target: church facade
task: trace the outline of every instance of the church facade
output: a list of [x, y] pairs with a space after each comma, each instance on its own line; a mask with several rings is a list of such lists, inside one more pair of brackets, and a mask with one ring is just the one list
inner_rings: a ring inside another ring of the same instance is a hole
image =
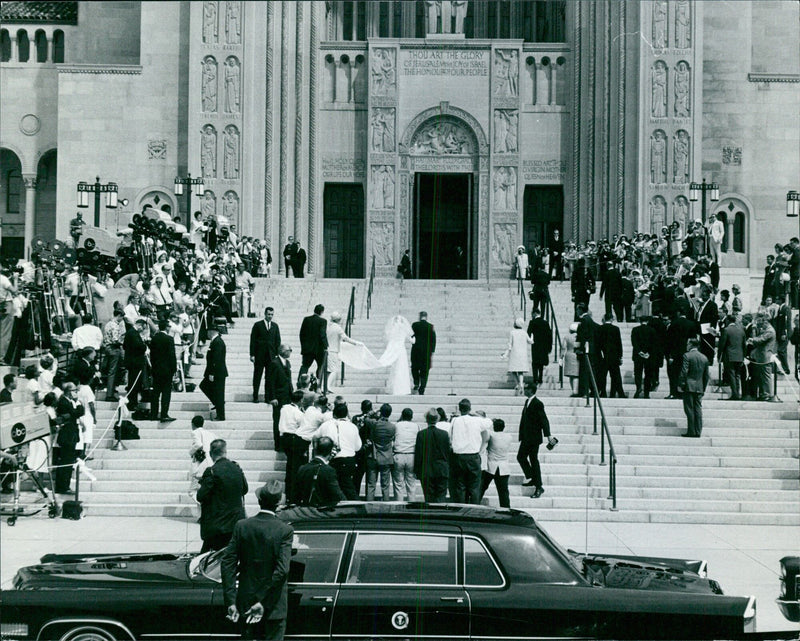
[[[796, 220], [785, 219], [785, 193], [800, 186], [800, 7], [789, 0], [730, 3], [677, 0], [577, 2], [555, 0], [220, 2], [65, 2], [54, 15], [51, 3], [4, 2], [0, 38], [0, 162], [4, 252], [21, 252], [34, 235], [66, 237], [79, 182], [114, 181], [128, 206], [100, 212], [100, 224], [116, 230], [146, 203], [184, 217], [194, 211], [223, 216], [243, 234], [269, 239], [274, 257], [292, 235], [308, 250], [309, 271], [322, 277], [365, 277], [374, 261], [377, 275], [391, 276], [406, 249], [418, 278], [507, 278], [518, 245], [547, 244], [555, 228], [577, 241], [659, 230], [661, 225], [701, 218], [701, 203], [689, 201], [689, 183], [705, 178], [720, 185], [720, 200], [707, 203], [706, 216], [722, 212], [727, 229], [723, 266], [757, 269], [771, 245], [798, 233]], [[203, 194], [174, 196], [173, 180], [187, 175], [203, 177]]]

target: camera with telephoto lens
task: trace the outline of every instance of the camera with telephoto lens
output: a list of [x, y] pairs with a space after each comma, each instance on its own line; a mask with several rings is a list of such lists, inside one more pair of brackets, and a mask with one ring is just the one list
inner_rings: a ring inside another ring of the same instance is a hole
[[546, 448], [549, 450], [553, 450], [556, 445], [557, 445], [559, 441], [557, 438], [553, 437], [552, 440], [548, 441]]

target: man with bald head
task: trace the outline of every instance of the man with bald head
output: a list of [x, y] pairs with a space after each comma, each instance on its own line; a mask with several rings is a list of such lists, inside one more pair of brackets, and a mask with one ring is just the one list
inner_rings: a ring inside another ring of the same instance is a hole
[[284, 405], [290, 404], [293, 390], [291, 368], [289, 360], [293, 349], [287, 344], [282, 343], [279, 348], [278, 354], [267, 367], [267, 386], [266, 395], [267, 401], [273, 408], [273, 431], [275, 452], [281, 451], [279, 426], [281, 409]]

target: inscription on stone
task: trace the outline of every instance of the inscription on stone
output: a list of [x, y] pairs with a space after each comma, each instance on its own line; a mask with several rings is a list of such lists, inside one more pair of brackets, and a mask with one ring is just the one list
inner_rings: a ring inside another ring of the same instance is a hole
[[487, 51], [427, 50], [412, 50], [407, 52], [400, 72], [405, 76], [437, 76], [441, 75], [460, 76], [488, 76], [489, 70]]
[[331, 157], [324, 157], [322, 160], [322, 178], [346, 178], [363, 179], [366, 174], [364, 158], [353, 158], [341, 156], [335, 156]]
[[544, 180], [553, 181], [563, 181], [565, 177], [567, 164], [566, 161], [555, 159], [549, 159], [541, 160], [535, 159], [533, 160], [523, 160], [522, 165], [522, 176], [524, 181], [540, 181]]

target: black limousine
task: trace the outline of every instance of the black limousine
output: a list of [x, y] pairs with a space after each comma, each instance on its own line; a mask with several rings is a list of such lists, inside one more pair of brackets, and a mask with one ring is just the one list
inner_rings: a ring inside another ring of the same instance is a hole
[[[707, 577], [704, 561], [581, 554], [562, 549], [526, 512], [477, 506], [350, 502], [329, 509], [293, 508], [282, 511], [280, 517], [293, 525], [295, 532], [289, 582], [289, 614], [285, 637], [297, 639], [521, 639], [564, 638], [631, 639], [738, 639], [755, 630], [755, 598], [724, 595], [719, 583]], [[12, 589], [0, 592], [3, 639], [53, 639], [61, 641], [115, 641], [141, 639], [229, 638], [239, 630], [226, 619], [220, 576], [220, 551], [201, 554], [123, 554], [45, 555], [39, 564], [19, 569]]]

